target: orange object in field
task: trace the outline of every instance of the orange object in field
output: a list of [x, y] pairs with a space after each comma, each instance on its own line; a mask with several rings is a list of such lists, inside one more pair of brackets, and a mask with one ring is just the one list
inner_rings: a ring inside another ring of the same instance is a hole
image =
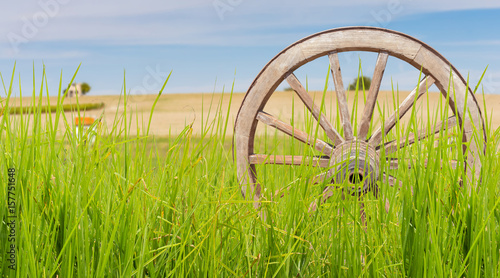
[[75, 118], [75, 124], [78, 125], [88, 126], [94, 123], [95, 119], [91, 117], [79, 117]]

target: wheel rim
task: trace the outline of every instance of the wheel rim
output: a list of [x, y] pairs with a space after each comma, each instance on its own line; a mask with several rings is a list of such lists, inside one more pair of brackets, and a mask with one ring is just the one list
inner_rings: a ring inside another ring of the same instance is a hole
[[[265, 163], [266, 155], [254, 154], [254, 142], [256, 126], [260, 122], [309, 145], [326, 156], [328, 160], [316, 159], [316, 164], [331, 167], [326, 177], [342, 181], [356, 175], [369, 178], [363, 181], [363, 191], [367, 191], [380, 178], [392, 179], [379, 171], [379, 153], [383, 138], [413, 105], [413, 101], [423, 95], [433, 83], [447, 99], [449, 107], [455, 112], [455, 116], [439, 124], [430, 134], [438, 133], [444, 126], [459, 125], [464, 128], [463, 142], [472, 142], [465, 151], [465, 167], [469, 180], [478, 179], [481, 165], [479, 154], [484, 151], [486, 139], [481, 111], [474, 96], [461, 75], [443, 56], [427, 45], [407, 35], [386, 29], [367, 27], [351, 27], [328, 30], [303, 39], [289, 46], [269, 62], [259, 74], [250, 87], [243, 101], [235, 123], [234, 140], [238, 175], [244, 197], [248, 189], [255, 201], [261, 199], [261, 186], [257, 181], [255, 165]], [[413, 91], [398, 107], [399, 112], [384, 120], [384, 125], [375, 130], [368, 138], [368, 132], [388, 56], [396, 57], [421, 70], [425, 76]], [[358, 130], [354, 131], [350, 123], [350, 116], [342, 79], [338, 54], [346, 51], [362, 51], [378, 53], [377, 62]], [[323, 56], [328, 56], [342, 123], [343, 135], [339, 133], [322, 113], [293, 72], [308, 62]], [[332, 143], [312, 139], [301, 131], [264, 112], [263, 108], [280, 83], [285, 80], [290, 85], [317, 121]], [[300, 158], [283, 156], [274, 158], [274, 163], [296, 165], [301, 164]], [[401, 142], [394, 142], [382, 148], [388, 150], [406, 144]], [[409, 141], [430, 136], [426, 133], [416, 133]], [[352, 167], [347, 171], [335, 171], [337, 163], [346, 168]], [[448, 86], [454, 89], [453, 97], [447, 96]], [[346, 161], [346, 152], [352, 159], [345, 165], [340, 160]], [[482, 136], [473, 137], [474, 130], [479, 130]], [[356, 166], [363, 164], [363, 169]], [[363, 155], [358, 155], [362, 149]]]

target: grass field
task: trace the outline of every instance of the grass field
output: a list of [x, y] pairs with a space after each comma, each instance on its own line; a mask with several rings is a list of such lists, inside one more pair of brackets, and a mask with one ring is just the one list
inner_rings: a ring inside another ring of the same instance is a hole
[[[106, 112], [115, 116], [102, 116], [102, 126], [97, 121], [92, 132], [96, 142], [90, 144], [86, 138], [76, 138], [73, 117], [80, 111], [64, 112], [62, 95], [49, 101], [58, 108], [54, 113], [42, 113], [45, 91], [37, 97], [24, 100], [23, 104], [35, 108], [34, 113], [10, 116], [9, 106], [22, 100], [2, 99], [3, 113], [0, 123], [0, 174], [2, 182], [0, 217], [0, 271], [2, 276], [33, 277], [369, 277], [500, 277], [500, 200], [499, 195], [500, 167], [497, 146], [500, 129], [495, 128], [488, 113], [486, 118], [488, 142], [486, 152], [482, 157], [482, 179], [460, 184], [463, 171], [440, 165], [439, 161], [452, 159], [448, 151], [461, 142], [447, 142], [445, 146], [425, 143], [411, 154], [415, 162], [412, 169], [398, 173], [403, 185], [401, 190], [380, 182], [382, 198], [376, 198], [370, 193], [364, 201], [367, 217], [366, 226], [360, 220], [358, 198], [342, 198], [340, 191], [313, 213], [309, 213], [309, 206], [321, 193], [322, 185], [312, 185], [308, 178], [315, 174], [310, 167], [266, 167], [261, 176], [269, 191], [290, 187], [289, 193], [280, 199], [266, 199], [259, 210], [241, 196], [231, 148], [232, 122], [241, 96], [228, 93], [222, 97], [203, 96], [210, 100], [207, 108], [195, 110], [195, 117], [186, 119], [182, 129], [164, 127], [178, 121], [162, 113], [164, 96], [159, 95], [141, 104], [150, 111], [138, 114], [141, 97], [123, 96], [115, 107], [106, 103]], [[263, 130], [257, 142], [261, 149], [278, 147], [291, 153], [308, 151]], [[303, 126], [313, 128], [318, 126], [303, 118]], [[385, 197], [390, 201], [389, 212], [385, 211]], [[282, 111], [293, 119], [294, 112]], [[426, 168], [422, 162], [424, 158], [430, 161]], [[14, 243], [15, 258], [10, 255]], [[11, 270], [14, 261], [16, 270]]]

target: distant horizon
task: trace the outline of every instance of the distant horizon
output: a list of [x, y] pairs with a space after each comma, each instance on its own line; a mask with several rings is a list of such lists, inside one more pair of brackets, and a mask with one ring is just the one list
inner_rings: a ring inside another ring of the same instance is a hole
[[[232, 92], [184, 92], [179, 93], [171, 92], [167, 93], [163, 92], [162, 95], [210, 95], [214, 94], [215, 95], [228, 95]], [[102, 97], [114, 97], [123, 96], [123, 94], [110, 94], [106, 95], [92, 94], [90, 91], [87, 95], [79, 96], [79, 98]], [[155, 97], [159, 94], [157, 93], [148, 93], [146, 94], [140, 94], [142, 95], [134, 94], [128, 94], [127, 97], [139, 97], [141, 96], [148, 97], [146, 96]], [[292, 93], [296, 93], [292, 91], [282, 90], [277, 90], [274, 92], [281, 93], [285, 93], [287, 92]], [[405, 94], [410, 93], [411, 90], [399, 90], [399, 93]], [[441, 93], [437, 90], [430, 90], [429, 93], [436, 94]], [[309, 92], [315, 92], [313, 93], [323, 92], [323, 90], [309, 90]], [[391, 90], [380, 90], [381, 93], [391, 93]], [[56, 94], [51, 94], [49, 98], [56, 98], [59, 96]], [[10, 98], [19, 98], [19, 95], [12, 94]], [[239, 91], [231, 94], [244, 94], [248, 93]], [[28, 96], [23, 93], [23, 98], [32, 98], [32, 95]], [[353, 90], [346, 90], [346, 92], [352, 93], [356, 92]], [[76, 99], [76, 97], [68, 97], [67, 95], [66, 99]], [[328, 90], [329, 93], [334, 93], [336, 90]], [[39, 98], [39, 92], [34, 98]], [[42, 98], [46, 98], [46, 94], [44, 94]], [[5, 98], [5, 96], [1, 96], [1, 98]], [[498, 94], [492, 94], [495, 95], [500, 95]]]

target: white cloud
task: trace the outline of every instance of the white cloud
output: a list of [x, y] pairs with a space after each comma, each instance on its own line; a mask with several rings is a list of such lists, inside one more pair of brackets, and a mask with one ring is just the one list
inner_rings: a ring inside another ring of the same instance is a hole
[[23, 60], [23, 59], [27, 60], [48, 59], [61, 59], [83, 58], [88, 55], [88, 52], [76, 50], [52, 50], [48, 49], [40, 50], [28, 50], [16, 52], [10, 47], [0, 47], [0, 59]]
[[462, 41], [442, 42], [437, 43], [441, 45], [452, 46], [500, 46], [500, 40], [470, 40], [468, 41]]
[[[301, 27], [314, 26], [361, 25], [369, 24], [382, 26], [391, 21], [407, 15], [427, 12], [487, 8], [500, 8], [500, 1], [485, 0], [475, 1], [462, 1], [444, 0], [440, 1], [390, 0], [370, 0], [352, 1], [341, 4], [328, 0], [315, 1], [307, 3], [297, 0], [289, 0], [285, 6], [282, 1], [246, 0], [206, 0], [172, 1], [153, 0], [139, 1], [132, 0], [112, 1], [91, 0], [87, 1], [65, 0], [41, 0], [36, 4], [13, 1], [9, 3], [9, 8], [0, 10], [0, 43], [12, 44], [12, 33], [26, 39], [22, 44], [34, 41], [91, 41], [133, 44], [248, 44], [256, 41], [272, 43], [276, 41], [275, 34], [288, 35], [282, 31], [287, 29], [289, 38], [295, 38]], [[217, 7], [216, 3], [224, 3], [223, 9]], [[47, 18], [42, 17], [44, 12]]]

